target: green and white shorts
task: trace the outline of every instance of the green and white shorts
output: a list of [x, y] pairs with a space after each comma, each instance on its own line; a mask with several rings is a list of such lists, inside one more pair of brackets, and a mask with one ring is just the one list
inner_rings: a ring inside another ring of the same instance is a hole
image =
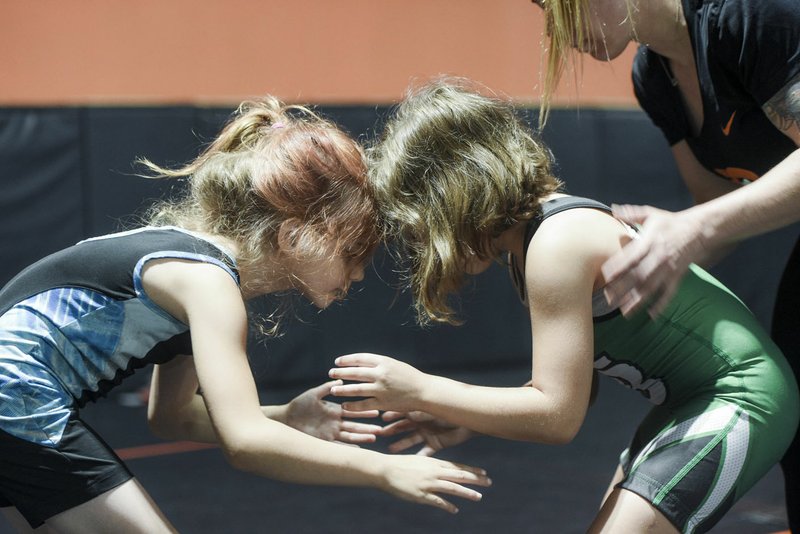
[[630, 447], [622, 453], [620, 461], [625, 477], [617, 487], [632, 491], [652, 503], [679, 531], [688, 533], [705, 532], [714, 526], [741, 496], [749, 489], [779, 460], [794, 435], [796, 420], [790, 417], [787, 425], [769, 424], [760, 416], [754, 417], [742, 407], [726, 402], [696, 399], [676, 409], [658, 407], [651, 411], [637, 431]]

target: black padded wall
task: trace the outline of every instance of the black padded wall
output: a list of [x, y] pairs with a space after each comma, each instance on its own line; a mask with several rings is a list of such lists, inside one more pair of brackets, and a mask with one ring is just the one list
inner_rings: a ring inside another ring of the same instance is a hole
[[0, 110], [0, 180], [3, 186], [0, 201], [0, 283], [4, 283], [15, 273], [42, 255], [74, 242], [84, 236], [89, 229], [87, 222], [89, 215], [85, 202], [85, 175], [83, 167], [83, 150], [81, 134], [81, 112], [76, 109], [16, 109], [12, 110]]
[[[190, 160], [216, 133], [233, 109], [188, 107], [80, 107], [76, 108], [0, 109], [0, 207], [0, 283], [5, 283], [21, 268], [45, 255], [85, 237], [123, 229], [136, 222], [134, 215], [156, 198], [181, 190], [174, 180], [149, 180], [135, 176], [134, 159], [145, 156], [162, 165], [174, 165]], [[470, 283], [462, 299], [464, 327], [415, 328], [409, 298], [391, 287], [398, 281], [391, 260], [380, 250], [364, 282], [355, 288], [350, 299], [321, 313], [299, 301], [294, 311], [299, 320], [287, 321], [282, 338], [253, 342], [251, 351], [255, 372], [263, 383], [321, 382], [335, 355], [356, 351], [382, 352], [405, 359], [425, 369], [467, 368], [524, 363], [530, 359], [530, 335], [527, 318], [500, 265]], [[642, 112], [631, 110], [554, 110], [543, 135], [556, 156], [559, 176], [566, 181], [568, 192], [608, 202], [647, 203], [676, 210], [690, 203], [664, 140]], [[746, 243], [713, 271], [746, 301], [764, 323], [768, 323], [777, 280], [798, 228], [794, 227]], [[329, 107], [319, 109], [361, 140], [372, 139], [389, 110], [385, 107]], [[267, 312], [275, 302], [267, 300], [253, 304], [256, 311]]]

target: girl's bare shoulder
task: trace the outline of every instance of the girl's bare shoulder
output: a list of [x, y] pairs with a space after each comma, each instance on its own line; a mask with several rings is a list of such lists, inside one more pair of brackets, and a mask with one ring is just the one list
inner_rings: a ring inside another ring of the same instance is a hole
[[626, 228], [616, 219], [606, 212], [591, 208], [574, 208], [548, 217], [541, 225], [531, 240], [526, 257], [526, 279], [541, 292], [550, 289], [561, 292], [568, 286], [593, 288], [601, 285], [602, 276], [600, 268], [604, 261], [621, 248], [630, 238]]

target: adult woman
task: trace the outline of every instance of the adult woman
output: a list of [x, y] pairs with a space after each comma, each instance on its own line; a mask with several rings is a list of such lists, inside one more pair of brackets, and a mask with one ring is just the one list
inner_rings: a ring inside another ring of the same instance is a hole
[[[669, 141], [679, 170], [697, 205], [676, 213], [640, 206], [616, 206], [615, 215], [642, 226], [640, 236], [603, 265], [608, 301], [628, 315], [645, 306], [653, 316], [664, 310], [690, 263], [711, 262], [737, 241], [788, 225], [800, 219], [800, 89], [800, 10], [793, 1], [750, 2], [746, 0], [550, 0], [538, 3], [544, 10], [551, 38], [544, 99], [544, 110], [562, 69], [575, 49], [601, 60], [614, 60], [631, 40], [641, 44], [633, 64], [633, 80], [638, 101]], [[796, 310], [800, 308], [800, 245], [798, 241], [783, 274], [773, 314], [772, 336], [790, 361], [796, 376], [800, 367], [800, 326]], [[790, 525], [800, 531], [800, 444], [797, 439], [783, 460]]]

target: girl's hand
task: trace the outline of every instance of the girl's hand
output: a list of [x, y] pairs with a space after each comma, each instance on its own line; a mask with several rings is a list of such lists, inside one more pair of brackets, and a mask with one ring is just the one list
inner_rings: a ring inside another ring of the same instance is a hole
[[380, 425], [373, 425], [345, 420], [345, 418], [373, 418], [378, 416], [378, 410], [358, 412], [344, 409], [340, 404], [324, 400], [325, 396], [329, 395], [333, 386], [342, 385], [341, 381], [334, 380], [308, 390], [295, 397], [287, 406], [286, 415], [286, 424], [307, 434], [321, 439], [349, 444], [360, 444], [371, 443], [376, 440], [376, 434], [383, 430]]
[[382, 429], [380, 436], [393, 436], [404, 433], [410, 433], [389, 445], [389, 451], [396, 453], [420, 444], [425, 445], [415, 454], [425, 456], [431, 456], [442, 449], [460, 444], [468, 440], [474, 435], [473, 431], [465, 427], [454, 425], [442, 419], [438, 419], [427, 413], [418, 411], [408, 413], [392, 412], [385, 412], [382, 416], [383, 420], [391, 423]]
[[478, 502], [482, 498], [482, 494], [463, 485], [467, 484], [488, 487], [491, 483], [484, 470], [437, 459], [420, 456], [408, 455], [393, 456], [389, 455], [381, 455], [385, 462], [381, 469], [383, 478], [382, 489], [395, 496], [408, 501], [435, 506], [451, 513], [458, 513], [458, 508], [439, 494], [451, 495]]
[[360, 383], [334, 386], [331, 390], [332, 395], [343, 397], [370, 397], [364, 400], [343, 403], [345, 408], [351, 410], [388, 410], [404, 412], [413, 411], [417, 406], [423, 384], [427, 376], [412, 366], [386, 356], [367, 353], [357, 353], [339, 357], [334, 361], [338, 367], [330, 370], [328, 375], [332, 378], [360, 382]]

